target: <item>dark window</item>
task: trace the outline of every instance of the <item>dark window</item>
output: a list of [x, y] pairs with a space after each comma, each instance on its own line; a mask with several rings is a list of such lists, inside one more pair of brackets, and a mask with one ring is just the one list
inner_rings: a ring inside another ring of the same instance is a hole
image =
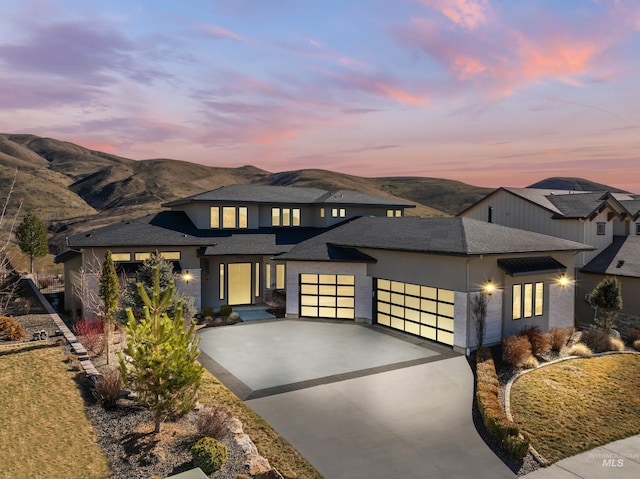
[[493, 223], [493, 206], [489, 206], [488, 209], [488, 221], [489, 223]]

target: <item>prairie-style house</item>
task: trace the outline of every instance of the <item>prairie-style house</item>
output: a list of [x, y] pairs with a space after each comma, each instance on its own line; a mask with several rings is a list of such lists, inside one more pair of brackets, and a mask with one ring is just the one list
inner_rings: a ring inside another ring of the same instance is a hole
[[68, 287], [64, 297], [67, 309], [80, 306], [85, 292], [97, 286], [88, 273], [88, 263], [110, 249], [119, 269], [132, 270], [155, 250], [172, 261], [179, 272], [178, 287], [196, 298], [197, 307], [259, 305], [272, 290], [286, 296], [286, 316], [299, 318], [353, 320], [381, 326], [432, 340], [465, 352], [475, 346], [470, 300], [482, 291], [489, 293], [487, 343], [494, 343], [528, 325], [538, 325], [544, 330], [553, 326], [571, 326], [574, 320], [574, 257], [594, 249], [579, 242], [465, 218], [421, 218], [404, 215], [413, 205], [394, 199], [378, 198], [352, 191], [330, 192], [314, 188], [232, 185], [164, 204], [170, 209], [151, 216], [116, 224], [68, 238], [69, 251], [62, 254]]
[[609, 275], [618, 277], [622, 284], [624, 313], [640, 315], [640, 254], [640, 195], [604, 191], [596, 192], [500, 187], [461, 213], [460, 216], [555, 236], [593, 246], [593, 250], [580, 252], [576, 258], [576, 313], [579, 318], [587, 319], [594, 314], [587, 301], [587, 296], [603, 277]]

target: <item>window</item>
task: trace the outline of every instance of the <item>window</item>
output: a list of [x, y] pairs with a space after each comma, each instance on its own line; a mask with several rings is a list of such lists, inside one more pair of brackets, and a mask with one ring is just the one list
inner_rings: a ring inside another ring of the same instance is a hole
[[131, 253], [112, 253], [112, 261], [131, 261]]
[[283, 264], [277, 264], [276, 267], [276, 289], [284, 289], [285, 287], [285, 265]]
[[248, 211], [247, 207], [238, 207], [238, 227], [246, 229], [248, 226]]
[[255, 262], [255, 296], [258, 297], [260, 296], [260, 263]]
[[512, 318], [515, 320], [523, 318], [529, 318], [535, 316], [542, 316], [544, 312], [544, 283], [538, 282], [536, 283], [525, 283], [524, 285], [516, 284], [512, 287], [513, 304], [512, 311]]
[[226, 206], [222, 208], [222, 224], [223, 228], [236, 228], [236, 207], [231, 207]]
[[604, 222], [598, 222], [597, 225], [597, 235], [605, 235], [606, 231], [606, 223]]
[[325, 217], [325, 209], [326, 208], [322, 207], [320, 209], [320, 217], [323, 218]]
[[346, 209], [344, 208], [340, 208], [339, 211], [339, 216], [342, 218], [346, 217]]
[[493, 206], [489, 206], [488, 209], [488, 221], [489, 223], [493, 223], [493, 210], [494, 210]]
[[299, 208], [283, 208], [273, 207], [272, 210], [272, 226], [300, 226], [300, 218], [301, 216]]
[[221, 263], [219, 266], [219, 299], [223, 300], [225, 295], [224, 296], [225, 290], [225, 265]]
[[181, 254], [178, 250], [177, 252], [160, 252], [161, 259], [162, 258], [166, 260], [180, 260], [181, 258]]
[[388, 209], [386, 213], [386, 216], [389, 217], [393, 217], [394, 215], [394, 210], [392, 210]]
[[134, 259], [137, 261], [143, 261], [148, 259], [151, 257], [151, 253], [147, 252], [142, 252], [144, 253], [135, 253], [134, 255]]
[[636, 235], [640, 235], [640, 223], [636, 223]]
[[398, 209], [397, 210], [389, 209], [388, 209], [386, 213], [386, 216], [389, 217], [401, 217], [402, 215], [402, 210]]
[[210, 228], [214, 229], [220, 228], [220, 208], [216, 206], [214, 206], [210, 208]]
[[339, 217], [338, 216], [338, 209], [336, 208], [332, 208], [331, 211], [331, 216], [335, 218]]
[[271, 289], [271, 266], [268, 262], [265, 266], [265, 287], [269, 289]]

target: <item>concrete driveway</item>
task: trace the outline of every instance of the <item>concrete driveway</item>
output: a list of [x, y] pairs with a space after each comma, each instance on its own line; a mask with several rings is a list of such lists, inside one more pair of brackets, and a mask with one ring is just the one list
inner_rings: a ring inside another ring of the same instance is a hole
[[320, 471], [328, 479], [368, 478], [506, 478], [515, 476], [493, 453], [480, 438], [472, 422], [473, 376], [465, 358], [427, 342], [352, 323], [337, 323], [284, 320], [206, 330], [202, 335], [202, 363], [237, 393]]

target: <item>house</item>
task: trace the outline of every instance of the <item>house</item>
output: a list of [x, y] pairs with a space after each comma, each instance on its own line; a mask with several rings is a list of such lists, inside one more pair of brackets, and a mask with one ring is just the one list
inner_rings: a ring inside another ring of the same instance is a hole
[[606, 275], [616, 275], [622, 284], [624, 312], [640, 315], [637, 295], [640, 269], [632, 266], [640, 255], [640, 243], [634, 238], [640, 238], [640, 195], [606, 191], [594, 192], [500, 187], [462, 212], [460, 216], [555, 236], [593, 246], [593, 250], [580, 252], [575, 260], [576, 274], [576, 311], [579, 319], [586, 320], [593, 317], [593, 312], [587, 301], [587, 296], [598, 282]]
[[167, 203], [168, 211], [86, 232], [68, 239], [69, 250], [57, 258], [65, 264], [66, 285], [65, 306], [69, 309], [78, 308], [98, 286], [90, 265], [110, 250], [119, 271], [131, 272], [155, 250], [181, 272], [176, 286], [196, 298], [198, 310], [208, 306], [218, 309], [222, 304], [241, 305], [260, 304], [268, 293], [276, 290], [286, 295], [286, 317], [350, 320], [376, 324], [432, 340], [465, 352], [476, 346], [470, 302], [482, 291], [490, 293], [486, 344], [498, 343], [503, 336], [515, 333], [525, 326], [536, 325], [545, 330], [554, 326], [571, 326], [574, 318], [574, 256], [594, 249], [577, 241], [573, 241], [462, 217], [448, 218], [424, 218], [404, 216], [410, 204], [349, 191], [331, 192], [310, 188], [233, 185]]
[[97, 272], [107, 250], [111, 250], [113, 259], [120, 273], [132, 275], [145, 259], [155, 252], [174, 264], [174, 271], [185, 273], [177, 283], [178, 289], [195, 297], [197, 310], [210, 306], [217, 310], [223, 303], [235, 306], [261, 303], [266, 291], [284, 290], [286, 264], [273, 262], [271, 258], [289, 250], [297, 244], [353, 218], [366, 215], [399, 217], [415, 205], [393, 199], [380, 198], [354, 191], [340, 190], [333, 192], [312, 188], [251, 185], [231, 185], [163, 204], [169, 210], [137, 219], [118, 223], [67, 238], [68, 249], [55, 259], [65, 265], [65, 310], [72, 311], [84, 309], [83, 314], [92, 314], [87, 309], [94, 301], [90, 300], [97, 290]]

